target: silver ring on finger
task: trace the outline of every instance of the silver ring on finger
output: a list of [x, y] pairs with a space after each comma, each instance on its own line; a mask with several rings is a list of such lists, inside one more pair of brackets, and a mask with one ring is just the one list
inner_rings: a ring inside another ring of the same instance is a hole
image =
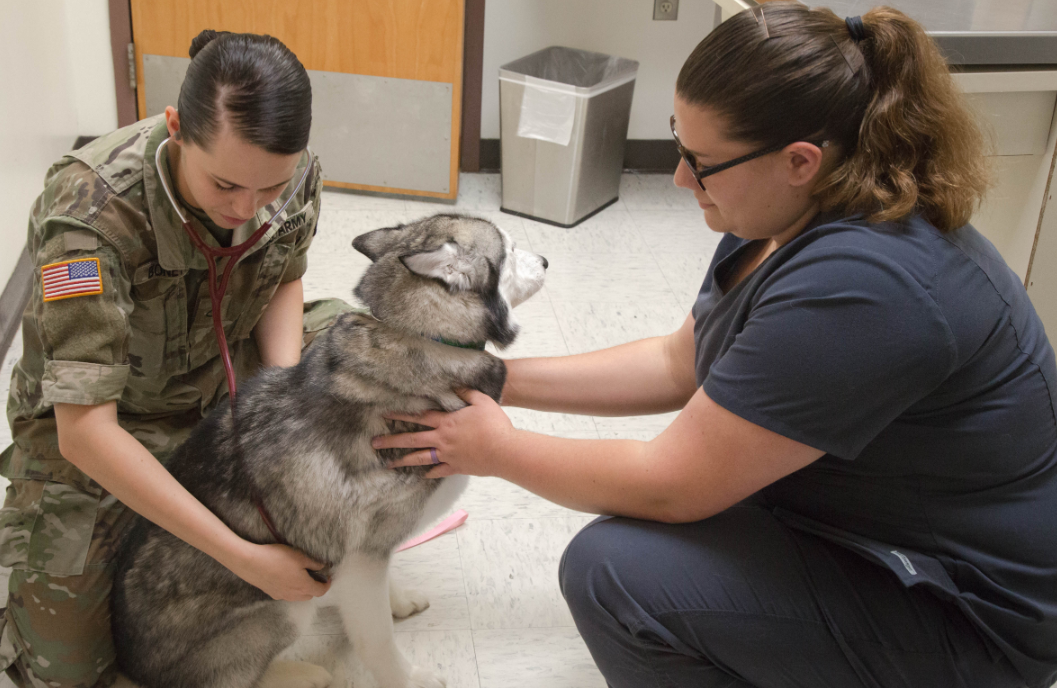
[[431, 447], [429, 449], [432, 464], [439, 464], [440, 462], [436, 449], [437, 448]]

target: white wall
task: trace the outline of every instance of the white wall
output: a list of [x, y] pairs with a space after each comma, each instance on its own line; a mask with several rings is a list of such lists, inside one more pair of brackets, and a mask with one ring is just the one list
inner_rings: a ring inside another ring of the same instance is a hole
[[71, 148], [78, 134], [97, 135], [116, 128], [116, 105], [110, 49], [108, 5], [106, 0], [0, 0], [0, 175], [0, 208], [4, 210], [0, 224], [0, 291], [8, 281], [26, 239], [27, 218], [32, 203], [41, 190], [44, 175], [49, 166]]
[[117, 128], [117, 109], [110, 37], [108, 0], [65, 0], [67, 53], [77, 114], [79, 135], [101, 135]]
[[653, 0], [489, 0], [486, 4], [483, 67], [482, 112], [482, 138], [499, 138], [498, 70], [501, 65], [551, 45], [557, 45], [605, 53], [639, 61], [628, 136], [632, 139], [665, 139], [671, 136], [669, 124], [676, 77], [685, 59], [712, 28], [715, 5], [711, 0], [681, 0], [677, 21], [652, 21]]

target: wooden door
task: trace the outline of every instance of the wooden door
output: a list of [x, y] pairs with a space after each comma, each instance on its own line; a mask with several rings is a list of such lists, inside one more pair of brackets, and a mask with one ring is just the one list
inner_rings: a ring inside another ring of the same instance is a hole
[[[170, 58], [186, 59], [191, 41], [202, 29], [269, 34], [283, 41], [299, 58], [313, 80], [313, 145], [320, 156], [327, 185], [370, 191], [454, 199], [457, 194], [463, 71], [464, 0], [131, 0], [137, 68], [139, 117], [147, 117], [152, 75], [156, 63], [178, 71], [180, 64]], [[420, 171], [429, 165], [442, 173], [425, 179]], [[176, 105], [171, 86], [165, 99], [153, 101]]]

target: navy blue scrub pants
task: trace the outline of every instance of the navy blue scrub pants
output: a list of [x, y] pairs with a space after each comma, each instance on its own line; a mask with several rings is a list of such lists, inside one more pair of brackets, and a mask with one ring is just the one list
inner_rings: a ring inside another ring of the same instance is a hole
[[819, 537], [791, 529], [760, 506], [741, 504], [698, 523], [671, 525], [621, 518], [597, 519], [575, 537], [564, 554], [560, 572], [562, 590], [580, 632], [611, 688], [721, 687], [738, 688], [890, 688], [897, 687], [944, 688], [966, 687], [1003, 688], [1025, 684], [994, 644], [979, 633], [957, 608], [922, 590], [904, 587], [892, 572]]

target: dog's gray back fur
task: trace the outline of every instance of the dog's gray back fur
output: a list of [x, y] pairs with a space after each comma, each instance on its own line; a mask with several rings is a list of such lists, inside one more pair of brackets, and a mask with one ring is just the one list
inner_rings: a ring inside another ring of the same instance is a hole
[[[372, 314], [346, 313], [314, 341], [295, 368], [270, 368], [240, 386], [235, 423], [226, 403], [205, 419], [169, 462], [171, 473], [242, 538], [258, 543], [275, 542], [253, 500], [259, 497], [283, 539], [314, 559], [336, 565], [353, 552], [384, 558], [412, 533], [428, 499], [441, 481], [423, 478], [425, 468], [389, 469], [385, 464], [405, 451], [374, 451], [369, 443], [373, 436], [416, 428], [382, 418], [390, 412], [415, 414], [428, 409], [454, 410], [465, 406], [454, 390], [469, 386], [498, 399], [506, 376], [502, 361], [485, 352], [441, 344], [426, 337], [509, 344], [517, 334], [500, 282], [505, 263], [513, 255], [506, 237], [486, 220], [439, 215], [408, 226], [378, 230], [357, 238], [353, 245], [374, 261], [355, 290]], [[206, 555], [141, 518], [118, 564], [112, 604], [114, 633], [120, 669], [144, 687], [253, 686], [275, 656], [295, 639], [295, 631], [280, 605]]]

